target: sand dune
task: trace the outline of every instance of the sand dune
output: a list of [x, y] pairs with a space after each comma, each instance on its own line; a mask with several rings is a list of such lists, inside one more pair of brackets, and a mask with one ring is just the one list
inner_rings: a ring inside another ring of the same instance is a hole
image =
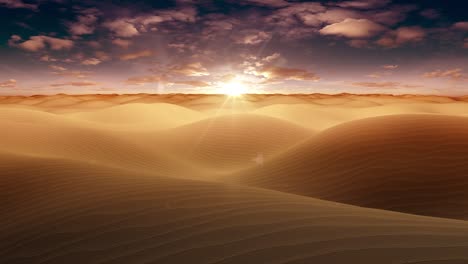
[[98, 123], [101, 125], [106, 124], [119, 125], [123, 128], [130, 129], [135, 129], [133, 126], [138, 126], [136, 129], [144, 130], [145, 129], [166, 129], [179, 126], [197, 121], [204, 116], [200, 113], [174, 104], [160, 103], [150, 104], [134, 103], [129, 104], [123, 104], [92, 111], [89, 110], [68, 115], [72, 117]]
[[327, 130], [298, 146], [265, 163], [265, 165], [240, 173], [240, 182], [283, 191], [368, 207], [378, 208], [424, 215], [468, 219], [468, 118], [436, 115], [399, 115], [364, 119], [343, 124]]
[[[169, 130], [164, 133], [154, 134], [156, 137], [154, 142], [159, 146], [167, 148], [169, 153], [173, 153], [185, 159], [191, 160], [208, 167], [226, 170], [238, 169], [240, 167], [255, 164], [254, 160], [256, 157], [267, 158], [313, 135], [313, 131], [304, 128], [279, 119], [263, 116], [247, 114], [219, 116]], [[142, 138], [148, 139], [150, 137], [147, 136]], [[146, 140], [142, 143], [149, 143]]]
[[[49, 96], [0, 96], [0, 263], [101, 263], [277, 263], [462, 264], [468, 263], [468, 222], [461, 219], [468, 219], [468, 117], [458, 117], [468, 114], [468, 97], [365, 95], [247, 95], [234, 99], [219, 95], [144, 94], [124, 95], [58, 95]], [[429, 113], [433, 115], [412, 115], [416, 113]]]
[[438, 114], [464, 116], [468, 114], [468, 109], [466, 104], [457, 102], [448, 104], [431, 104], [414, 101], [403, 102], [395, 101], [391, 103], [381, 103], [369, 101], [358, 101], [354, 100], [349, 102], [344, 102], [340, 105], [334, 105], [300, 104], [279, 104], [258, 108], [253, 111], [254, 113], [283, 119], [318, 131], [346, 122], [371, 117], [402, 114]]
[[271, 191], [216, 183], [174, 179], [141, 173], [134, 173], [64, 160], [0, 155], [0, 192], [2, 196], [0, 227], [0, 254], [4, 263], [228, 263], [436, 263], [443, 260], [447, 263], [461, 263], [468, 260], [468, 226], [467, 222], [422, 217], [354, 207]]
[[[9, 117], [0, 119], [0, 126], [5, 129], [0, 129], [0, 151], [7, 151], [11, 153], [30, 155], [41, 157], [61, 157], [69, 159], [117, 167], [151, 171], [155, 170], [172, 175], [184, 174], [187, 170], [193, 170], [194, 163], [170, 155], [163, 151], [148, 146], [143, 147], [133, 143], [128, 137], [132, 137], [132, 133], [123, 138], [122, 133], [116, 133], [115, 131], [101, 128], [94, 128], [87, 124], [52, 114], [35, 111], [14, 109], [10, 111], [4, 109], [0, 111], [0, 117]], [[197, 168], [193, 174], [204, 173], [204, 168]]]

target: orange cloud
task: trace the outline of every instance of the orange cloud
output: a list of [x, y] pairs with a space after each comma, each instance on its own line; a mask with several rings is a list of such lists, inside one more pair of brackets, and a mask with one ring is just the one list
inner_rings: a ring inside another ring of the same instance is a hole
[[101, 63], [102, 61], [96, 58], [90, 58], [88, 59], [87, 59], [81, 62], [81, 64], [86, 65], [97, 65]]
[[96, 82], [86, 81], [81, 81], [79, 82], [72, 82], [60, 83], [52, 84], [49, 86], [54, 87], [71, 86], [76, 86], [80, 87], [89, 86], [94, 86], [100, 84]]
[[269, 66], [261, 70], [259, 73], [263, 76], [269, 80], [307, 80], [316, 81], [320, 80], [320, 77], [316, 75], [316, 74], [303, 69], [291, 68], [273, 66]]
[[367, 19], [358, 19], [348, 18], [343, 21], [326, 26], [319, 31], [323, 35], [337, 35], [346, 37], [351, 38], [366, 38], [371, 37], [387, 29], [383, 26]]
[[263, 31], [251, 30], [245, 30], [247, 31], [240, 32], [240, 34], [239, 35], [234, 37], [235, 42], [239, 44], [250, 45], [256, 45], [262, 43], [271, 39], [272, 35], [271, 33]]
[[9, 45], [23, 49], [27, 51], [36, 52], [44, 49], [48, 47], [53, 50], [63, 50], [70, 49], [74, 46], [74, 42], [71, 40], [52, 37], [40, 35], [38, 36], [31, 36], [30, 39], [23, 42], [21, 37], [17, 35], [12, 35], [9, 41]]
[[176, 66], [171, 68], [171, 72], [187, 76], [205, 76], [210, 75], [210, 74], [206, 68], [202, 66], [203, 65], [199, 62], [194, 62], [196, 63], [191, 63], [183, 65]]
[[151, 75], [147, 75], [149, 76], [141, 76], [131, 77], [129, 78], [124, 82], [128, 85], [143, 85], [149, 83], [155, 83], [164, 82], [165, 80], [163, 77], [159, 76]]
[[82, 78], [89, 77], [87, 76], [91, 75], [91, 72], [79, 71], [68, 70], [67, 68], [61, 66], [53, 65], [49, 65], [49, 68], [53, 70], [53, 74], [65, 77]]
[[423, 77], [430, 78], [450, 78], [456, 80], [458, 80], [464, 77], [463, 72], [462, 74], [462, 69], [458, 68], [454, 68], [456, 69], [449, 69], [444, 71], [442, 70], [436, 70], [431, 72], [427, 72], [423, 74]]
[[9, 80], [2, 82], [0, 82], [0, 88], [16, 88], [17, 84], [17, 81], [14, 79], [9, 79]]
[[372, 88], [395, 88], [401, 85], [397, 82], [354, 82], [356, 83], [352, 83], [352, 85], [356, 86]]
[[132, 22], [126, 19], [117, 19], [119, 20], [110, 21], [103, 24], [104, 27], [108, 29], [112, 32], [117, 36], [122, 37], [132, 37], [140, 34], [139, 33], [139, 32], [135, 26]]
[[395, 69], [399, 67], [398, 65], [382, 65], [382, 68], [389, 70], [391, 70]]
[[174, 83], [179, 84], [183, 84], [192, 86], [197, 87], [205, 87], [210, 86], [210, 84], [206, 82], [202, 81], [199, 81], [193, 80], [191, 81], [179, 81]]
[[118, 38], [113, 40], [112, 39], [112, 43], [120, 47], [124, 48], [128, 48], [131, 44], [132, 42], [129, 40], [127, 40]]
[[128, 60], [132, 60], [140, 58], [153, 56], [154, 53], [152, 51], [148, 50], [144, 50], [138, 52], [125, 54], [120, 56], [120, 60], [126, 61]]

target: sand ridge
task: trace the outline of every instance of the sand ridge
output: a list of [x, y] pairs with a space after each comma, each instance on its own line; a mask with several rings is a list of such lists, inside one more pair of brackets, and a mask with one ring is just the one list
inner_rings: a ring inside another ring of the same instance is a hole
[[468, 118], [438, 115], [394, 115], [388, 116], [369, 118], [348, 122], [326, 130], [265, 162], [264, 166], [260, 166], [240, 172], [234, 176], [241, 183], [345, 203], [417, 214], [464, 219], [468, 218], [468, 164]]

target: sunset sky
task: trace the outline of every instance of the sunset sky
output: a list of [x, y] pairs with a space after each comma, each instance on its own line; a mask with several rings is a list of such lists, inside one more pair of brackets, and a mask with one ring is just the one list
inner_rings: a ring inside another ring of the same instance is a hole
[[0, 94], [113, 93], [219, 93], [224, 84], [231, 82], [243, 83], [249, 93], [405, 93], [453, 95], [468, 94], [468, 0], [426, 0], [422, 1], [374, 0], [321, 1], [247, 0], [110, 1], [87, 0], [83, 1], [51, 0], [0, 0]]

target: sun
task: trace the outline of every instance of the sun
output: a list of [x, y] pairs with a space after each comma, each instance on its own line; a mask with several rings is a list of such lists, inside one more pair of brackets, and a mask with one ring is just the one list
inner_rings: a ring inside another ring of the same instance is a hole
[[222, 93], [231, 97], [237, 97], [241, 96], [247, 92], [247, 87], [241, 82], [235, 81], [231, 81], [233, 82], [224, 83], [221, 87], [221, 93]]

